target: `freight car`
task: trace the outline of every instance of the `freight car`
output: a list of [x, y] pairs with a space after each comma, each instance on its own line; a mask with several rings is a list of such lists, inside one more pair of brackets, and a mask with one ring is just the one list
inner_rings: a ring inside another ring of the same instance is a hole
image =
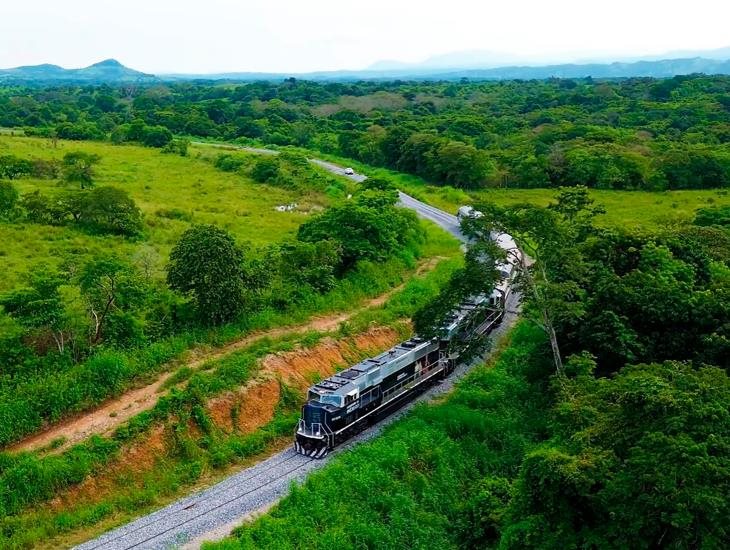
[[481, 295], [464, 302], [446, 318], [437, 336], [429, 339], [414, 337], [375, 357], [367, 359], [310, 387], [295, 436], [295, 449], [298, 453], [321, 459], [333, 448], [399, 407], [433, 382], [449, 375], [458, 363], [465, 344], [474, 337], [486, 334], [495, 328], [503, 319], [520, 257], [520, 253], [511, 237], [505, 234], [493, 234], [492, 238], [507, 252], [507, 259], [495, 265], [502, 278], [489, 296]]

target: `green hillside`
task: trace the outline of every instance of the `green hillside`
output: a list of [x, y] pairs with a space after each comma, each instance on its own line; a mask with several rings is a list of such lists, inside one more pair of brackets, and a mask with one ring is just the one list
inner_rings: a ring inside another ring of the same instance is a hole
[[[162, 154], [159, 150], [130, 145], [118, 146], [95, 142], [50, 141], [44, 139], [0, 136], [0, 156], [11, 155], [27, 159], [35, 158], [61, 161], [66, 153], [80, 151], [98, 155], [101, 159], [95, 167], [94, 186], [113, 186], [126, 190], [143, 213], [143, 230], [140, 238], [128, 239], [117, 236], [91, 235], [75, 228], [25, 223], [0, 223], [0, 255], [3, 259], [5, 275], [0, 283], [0, 290], [12, 289], [21, 274], [37, 263], [46, 262], [56, 265], [68, 258], [88, 258], [103, 251], [113, 250], [129, 258], [145, 259], [159, 272], [172, 246], [191, 223], [213, 223], [228, 230], [241, 241], [257, 245], [268, 244], [292, 235], [311, 211], [320, 209], [328, 203], [323, 187], [297, 190], [260, 184], [241, 174], [221, 171], [210, 162], [218, 153], [191, 147], [188, 156]], [[39, 190], [50, 195], [56, 195], [70, 185], [60, 185], [57, 179], [21, 178], [13, 182], [21, 194]], [[292, 212], [276, 212], [275, 206], [297, 202], [300, 208]]]

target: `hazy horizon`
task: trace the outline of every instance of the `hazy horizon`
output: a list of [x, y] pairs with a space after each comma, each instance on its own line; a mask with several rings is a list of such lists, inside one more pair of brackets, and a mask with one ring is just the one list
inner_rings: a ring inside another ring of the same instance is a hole
[[681, 50], [707, 50], [730, 46], [730, 37], [726, 28], [730, 7], [711, 0], [657, 2], [653, 0], [641, 3], [618, 0], [609, 6], [590, 6], [574, 0], [557, 0], [549, 5], [533, 0], [516, 1], [508, 5], [491, 1], [480, 2], [453, 0], [446, 12], [443, 5], [430, 0], [413, 5], [374, 0], [367, 4], [345, 4], [331, 0], [317, 0], [307, 3], [285, 0], [273, 3], [254, 0], [244, 5], [234, 0], [211, 0], [201, 9], [181, 8], [181, 3], [162, 0], [155, 3], [129, 0], [120, 11], [86, 0], [71, 0], [61, 3], [46, 1], [4, 7], [5, 16], [0, 23], [0, 68], [50, 63], [69, 68], [84, 67], [111, 57], [132, 68], [149, 73], [302, 72], [365, 69], [380, 61], [421, 62], [431, 57], [478, 50], [494, 52], [496, 58], [520, 62], [545, 63], [650, 56]]

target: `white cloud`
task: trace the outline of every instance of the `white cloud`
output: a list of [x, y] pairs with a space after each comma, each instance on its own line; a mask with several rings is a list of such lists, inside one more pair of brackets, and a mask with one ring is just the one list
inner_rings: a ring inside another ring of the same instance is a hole
[[134, 68], [151, 72], [208, 72], [240, 70], [290, 72], [364, 67], [380, 59], [415, 61], [435, 54], [470, 49], [481, 49], [549, 59], [560, 57], [594, 57], [601, 54], [648, 54], [680, 49], [702, 49], [729, 46], [730, 3], [723, 0], [665, 1], [645, 0], [614, 0], [610, 2], [567, 0], [422, 0], [418, 1], [388, 0], [210, 0], [191, 2], [176, 0], [128, 0], [121, 2], [78, 0], [38, 0], [27, 2], [10, 2], [0, 10], [0, 67], [49, 62], [69, 67], [83, 66], [111, 56]]

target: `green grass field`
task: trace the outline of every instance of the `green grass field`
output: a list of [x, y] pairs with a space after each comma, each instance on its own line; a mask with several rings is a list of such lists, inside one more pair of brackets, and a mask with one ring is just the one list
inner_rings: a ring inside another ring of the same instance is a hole
[[[660, 192], [597, 190], [591, 189], [590, 193], [596, 202], [604, 206], [606, 213], [598, 217], [598, 223], [603, 226], [642, 230], [654, 230], [661, 227], [690, 222], [699, 208], [730, 205], [730, 189], [664, 191]], [[375, 168], [350, 160], [330, 155], [310, 153], [312, 155], [353, 167], [361, 173], [389, 178], [395, 182], [400, 189], [432, 205], [454, 214], [461, 205], [489, 202], [504, 206], [524, 202], [545, 206], [552, 201], [557, 193], [557, 189], [488, 189], [469, 192], [446, 186], [442, 187], [426, 183], [423, 179], [384, 168]]]
[[[144, 214], [144, 234], [140, 239], [133, 240], [112, 236], [93, 236], [73, 227], [61, 227], [24, 223], [0, 223], [0, 261], [3, 267], [3, 276], [0, 280], [0, 291], [12, 288], [30, 267], [41, 262], [57, 264], [67, 258], [87, 258], [112, 250], [123, 256], [151, 266], [159, 274], [172, 246], [190, 223], [214, 223], [233, 233], [239, 242], [261, 245], [278, 241], [293, 234], [307, 216], [307, 210], [327, 205], [327, 197], [321, 192], [313, 191], [305, 193], [258, 184], [237, 173], [222, 172], [204, 159], [212, 155], [205, 147], [191, 147], [188, 157], [164, 154], [157, 149], [125, 145], [117, 146], [105, 143], [59, 141], [55, 149], [51, 140], [0, 135], [0, 156], [12, 154], [24, 158], [61, 159], [69, 151], [84, 151], [98, 154], [102, 159], [96, 167], [95, 185], [111, 185], [127, 190]], [[54, 180], [18, 179], [14, 183], [20, 192], [25, 193], [38, 189], [50, 194], [59, 189], [59, 183]], [[274, 206], [298, 202], [300, 209], [294, 212], [276, 212]]]
[[[591, 197], [607, 211], [599, 216], [596, 221], [603, 226], [641, 230], [650, 230], [690, 222], [699, 208], [715, 206], [730, 205], [730, 193], [725, 190], [690, 190], [658, 192], [629, 191], [590, 190]], [[411, 185], [407, 187], [428, 202], [448, 211], [455, 212], [460, 205], [486, 202], [504, 206], [519, 203], [529, 203], [544, 206], [554, 200], [557, 190], [551, 189], [492, 189], [469, 193], [451, 188], [441, 188]]]

